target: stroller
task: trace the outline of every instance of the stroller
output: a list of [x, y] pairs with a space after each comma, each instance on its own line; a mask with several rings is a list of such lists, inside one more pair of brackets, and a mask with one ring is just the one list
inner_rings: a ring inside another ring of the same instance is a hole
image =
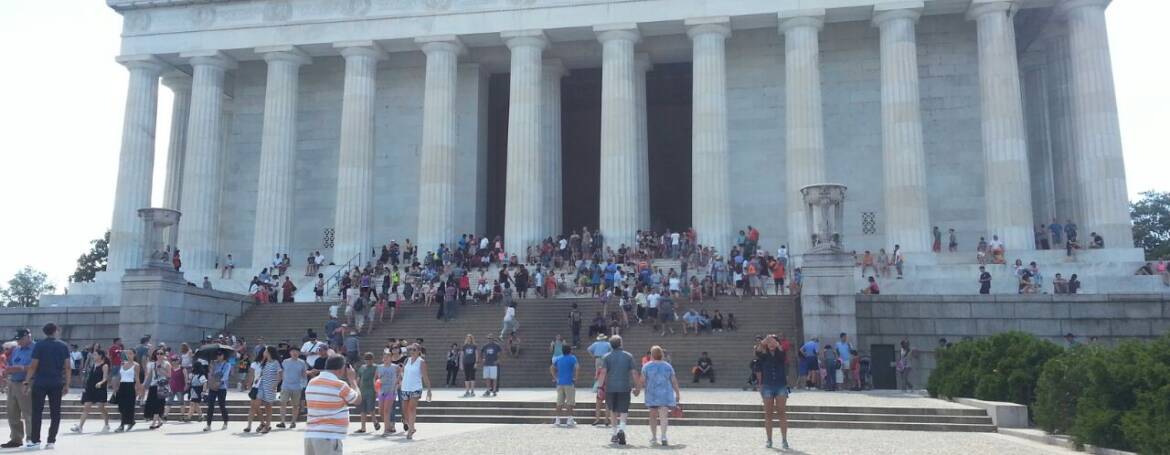
[[758, 390], [758, 381], [757, 377], [758, 367], [758, 360], [752, 359], [749, 364], [749, 376], [744, 387], [743, 386], [742, 390], [747, 391], [749, 390], [754, 391]]
[[862, 355], [859, 361], [859, 376], [861, 383], [859, 386], [861, 390], [871, 390], [873, 387], [872, 383], [871, 364], [871, 358], [867, 355]]

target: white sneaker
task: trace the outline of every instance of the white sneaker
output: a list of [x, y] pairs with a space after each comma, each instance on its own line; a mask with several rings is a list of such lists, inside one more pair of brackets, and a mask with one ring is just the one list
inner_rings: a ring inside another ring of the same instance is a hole
[[570, 418], [567, 422], [567, 426], [570, 427], [574, 427], [577, 425], [575, 421], [574, 420]]
[[46, 443], [43, 448], [43, 450], [52, 450], [56, 447], [54, 447], [54, 443]]
[[561, 426], [561, 422], [560, 419], [554, 419], [553, 426], [555, 427], [559, 427]]
[[79, 433], [82, 431], [82, 427], [78, 424], [74, 424], [76, 425], [71, 426], [70, 431], [75, 433]]
[[109, 424], [105, 424], [102, 429], [101, 432], [104, 433], [108, 433], [110, 430], [110, 426]]

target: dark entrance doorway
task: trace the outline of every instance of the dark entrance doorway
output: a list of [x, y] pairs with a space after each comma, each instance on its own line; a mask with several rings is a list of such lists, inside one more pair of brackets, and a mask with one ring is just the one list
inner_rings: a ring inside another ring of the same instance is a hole
[[654, 231], [661, 232], [668, 228], [674, 231], [685, 229], [691, 226], [692, 212], [691, 198], [692, 182], [691, 148], [692, 136], [692, 72], [690, 63], [656, 64], [647, 75], [647, 119], [650, 190], [650, 211], [651, 227]]
[[898, 389], [895, 368], [892, 366], [895, 361], [895, 349], [894, 345], [886, 344], [873, 344], [870, 351], [871, 355], [870, 369], [873, 383], [872, 386], [875, 389]]
[[[683, 229], [691, 225], [691, 63], [657, 64], [647, 75], [647, 117], [651, 223], [654, 230]], [[579, 230], [584, 226], [597, 229], [599, 213], [601, 118], [601, 68], [573, 69], [561, 83], [562, 177], [563, 225], [566, 231]], [[509, 74], [495, 74], [490, 77], [488, 101], [487, 206], [487, 235], [502, 235], [504, 227], [509, 89]]]

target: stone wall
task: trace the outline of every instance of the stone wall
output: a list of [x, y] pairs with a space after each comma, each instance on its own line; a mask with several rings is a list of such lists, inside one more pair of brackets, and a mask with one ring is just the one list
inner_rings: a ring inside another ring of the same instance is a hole
[[905, 337], [920, 354], [912, 381], [915, 385], [924, 386], [929, 373], [935, 366], [935, 352], [940, 337], [956, 343], [965, 338], [979, 337], [1007, 331], [1022, 331], [1064, 345], [1063, 334], [1072, 333], [1082, 342], [1088, 342], [1090, 336], [1098, 336], [1099, 342], [1109, 344], [1128, 339], [1152, 339], [1170, 331], [1170, 295], [1141, 294], [1053, 295], [953, 295], [931, 296], [883, 295], [857, 297], [857, 329], [860, 349], [867, 352], [872, 344], [897, 344]]
[[108, 347], [113, 338], [118, 336], [119, 318], [119, 306], [63, 306], [61, 307], [15, 308], [0, 308], [0, 339], [6, 341], [12, 339], [17, 329], [26, 328], [32, 331], [35, 339], [42, 337], [41, 326], [52, 321], [61, 327], [61, 339], [81, 346], [96, 342]]

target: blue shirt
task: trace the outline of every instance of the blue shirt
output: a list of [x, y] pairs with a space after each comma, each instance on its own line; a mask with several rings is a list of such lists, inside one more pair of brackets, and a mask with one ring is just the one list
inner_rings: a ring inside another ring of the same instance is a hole
[[599, 358], [604, 356], [612, 351], [612, 347], [608, 341], [599, 340], [591, 344], [588, 350], [592, 355]]
[[32, 358], [38, 360], [38, 366], [33, 381], [36, 386], [61, 386], [65, 384], [64, 366], [65, 362], [70, 360], [69, 347], [63, 342], [53, 337], [48, 337], [37, 342], [34, 346], [32, 352]]
[[641, 373], [644, 377], [645, 387], [645, 405], [648, 407], [672, 407], [677, 405], [673, 388], [672, 380], [675, 376], [675, 372], [670, 364], [664, 361], [651, 361], [642, 367]]
[[578, 363], [577, 359], [574, 354], [559, 356], [555, 362], [555, 366], [557, 375], [557, 386], [569, 386], [574, 385], [575, 374], [575, 369]]
[[814, 357], [818, 354], [819, 347], [818, 343], [810, 340], [802, 346], [801, 350], [806, 356], [810, 356]]
[[836, 344], [836, 350], [838, 351], [839, 357], [843, 365], [848, 366], [851, 359], [851, 356], [850, 352], [851, 348], [848, 342], [838, 341]]
[[31, 344], [24, 347], [16, 347], [13, 351], [12, 356], [8, 363], [11, 366], [22, 366], [26, 368], [26, 370], [9, 374], [12, 380], [22, 382], [26, 377], [27, 367], [31, 364], [33, 351], [33, 345]]
[[761, 381], [764, 386], [771, 387], [787, 387], [785, 353], [779, 349], [775, 351], [756, 352], [757, 366], [761, 375]]

